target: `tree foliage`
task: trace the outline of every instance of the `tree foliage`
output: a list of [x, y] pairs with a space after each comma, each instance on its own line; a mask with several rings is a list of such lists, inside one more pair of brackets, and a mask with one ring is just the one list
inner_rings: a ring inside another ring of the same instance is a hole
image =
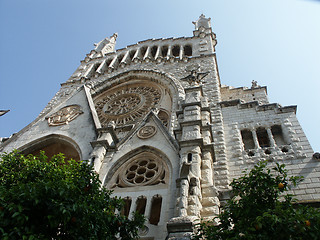
[[201, 223], [194, 239], [213, 239], [217, 240], [234, 239], [243, 239], [254, 240], [259, 239], [264, 240], [275, 239], [279, 240], [298, 239], [320, 239], [320, 214], [319, 210], [311, 207], [295, 204], [293, 196], [287, 193], [291, 186], [295, 186], [303, 178], [299, 177], [288, 177], [287, 171], [284, 164], [277, 164], [271, 171], [267, 166], [267, 162], [260, 162], [248, 173], [238, 179], [233, 180], [231, 184], [233, 197], [227, 203], [223, 208], [221, 213], [217, 218], [218, 224], [214, 221]]
[[0, 239], [66, 239], [70, 240], [93, 239], [133, 239], [137, 238], [138, 228], [143, 226], [144, 218], [136, 214], [132, 220], [118, 214], [123, 205], [123, 200], [110, 197], [111, 192], [102, 187], [97, 175], [88, 164], [65, 159], [62, 154], [56, 155], [49, 160], [42, 152], [39, 157], [30, 155], [25, 156], [15, 152], [1, 155], [0, 164]]

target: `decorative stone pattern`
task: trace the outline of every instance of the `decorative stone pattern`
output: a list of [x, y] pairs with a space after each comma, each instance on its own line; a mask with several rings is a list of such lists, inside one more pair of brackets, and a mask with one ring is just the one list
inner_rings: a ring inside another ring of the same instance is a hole
[[57, 126], [67, 124], [71, 121], [73, 120], [81, 114], [83, 113], [83, 112], [78, 105], [70, 105], [72, 106], [67, 106], [61, 109], [55, 113], [47, 117], [48, 125], [51, 126]]
[[166, 184], [166, 169], [160, 158], [155, 155], [151, 153], [143, 153], [136, 156], [125, 164], [123, 167], [121, 167], [115, 175], [115, 183], [112, 188], [118, 187], [122, 188], [129, 187], [141, 186], [162, 184]]
[[102, 125], [106, 126], [109, 122], [114, 121], [117, 126], [132, 124], [144, 116], [153, 108], [157, 106], [161, 99], [161, 90], [155, 85], [134, 84], [136, 85], [128, 85], [117, 87], [108, 91], [107, 91], [95, 99], [95, 104], [97, 113], [99, 118]]
[[142, 127], [138, 132], [137, 135], [140, 139], [145, 139], [150, 138], [155, 135], [157, 131], [155, 127], [153, 126], [146, 126]]

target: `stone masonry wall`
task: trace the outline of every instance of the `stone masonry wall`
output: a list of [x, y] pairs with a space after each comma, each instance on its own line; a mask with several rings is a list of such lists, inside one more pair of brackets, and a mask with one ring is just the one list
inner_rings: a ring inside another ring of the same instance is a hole
[[228, 101], [238, 99], [244, 100], [242, 101], [247, 102], [257, 101], [261, 104], [265, 104], [269, 103], [267, 95], [267, 92], [266, 87], [258, 87], [250, 88], [242, 87], [236, 88], [228, 86], [223, 85], [221, 88], [221, 100], [224, 101]]
[[[299, 201], [312, 201], [320, 199], [320, 183], [319, 179], [320, 175], [320, 169], [319, 171], [320, 162], [312, 158], [313, 151], [293, 111], [289, 112], [281, 113], [276, 108], [265, 111], [258, 111], [255, 107], [243, 109], [239, 108], [239, 104], [234, 106], [224, 107], [222, 110], [226, 140], [229, 171], [231, 179], [240, 177], [243, 174], [242, 171], [250, 168], [259, 161], [266, 160], [270, 161], [271, 166], [277, 162], [285, 164], [290, 174], [304, 176], [304, 181], [297, 186], [293, 191]], [[253, 150], [245, 150], [240, 130], [247, 129], [255, 130], [260, 127], [270, 127], [274, 125], [281, 125], [284, 137], [287, 141], [283, 146], [279, 146], [260, 148], [255, 147]]]

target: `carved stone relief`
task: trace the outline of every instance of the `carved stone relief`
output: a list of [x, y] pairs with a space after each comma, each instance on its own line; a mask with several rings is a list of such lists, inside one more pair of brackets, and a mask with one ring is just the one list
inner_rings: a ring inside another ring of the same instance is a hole
[[143, 127], [138, 131], [137, 136], [141, 139], [145, 139], [150, 138], [156, 134], [156, 128], [153, 126], [145, 126]]
[[60, 109], [60, 110], [56, 112], [48, 117], [46, 117], [49, 126], [57, 126], [67, 124], [84, 112], [81, 110], [79, 105], [71, 105]]
[[210, 72], [199, 72], [199, 68], [195, 68], [197, 69], [192, 69], [191, 71], [187, 69], [185, 70], [190, 71], [190, 74], [187, 76], [181, 79], [181, 80], [186, 81], [190, 84], [188, 85], [197, 85], [201, 83], [201, 80], [205, 78], [209, 73]]

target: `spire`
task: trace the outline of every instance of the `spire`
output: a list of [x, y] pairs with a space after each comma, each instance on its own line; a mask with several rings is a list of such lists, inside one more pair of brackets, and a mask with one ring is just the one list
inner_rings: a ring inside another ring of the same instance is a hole
[[109, 38], [106, 38], [104, 39], [98, 43], [94, 44], [96, 46], [95, 51], [97, 52], [101, 52], [101, 53], [103, 56], [107, 54], [108, 53], [113, 52], [115, 50], [116, 40], [118, 35], [119, 34], [115, 33]]
[[205, 18], [205, 15], [203, 14], [201, 14], [198, 20], [194, 22], [192, 22], [195, 26], [195, 30], [199, 30], [201, 28], [199, 27], [204, 27], [206, 29], [211, 28], [211, 18]]

